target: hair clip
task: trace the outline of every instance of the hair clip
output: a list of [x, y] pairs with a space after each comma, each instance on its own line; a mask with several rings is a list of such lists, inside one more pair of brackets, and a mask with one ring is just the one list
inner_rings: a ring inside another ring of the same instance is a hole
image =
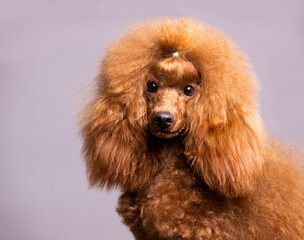
[[178, 52], [174, 52], [172, 55], [172, 57], [180, 56], [179, 55], [179, 53]]

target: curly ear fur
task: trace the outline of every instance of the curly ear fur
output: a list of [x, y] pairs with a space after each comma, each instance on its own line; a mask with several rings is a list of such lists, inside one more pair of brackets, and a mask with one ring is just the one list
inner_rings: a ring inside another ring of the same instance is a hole
[[109, 188], [119, 185], [124, 188], [132, 191], [141, 187], [148, 181], [152, 173], [156, 170], [157, 164], [153, 157], [147, 155], [148, 151], [144, 132], [142, 127], [134, 126], [132, 122], [125, 118], [126, 110], [112, 99], [107, 97], [102, 97], [96, 101], [92, 114], [88, 117], [88, 121], [82, 126], [82, 133], [84, 137], [84, 143], [83, 148], [86, 158], [87, 171], [90, 183], [93, 186], [103, 187], [105, 185]]
[[263, 154], [265, 146], [265, 131], [258, 112], [258, 108], [256, 104], [256, 94], [257, 86], [254, 75], [250, 71], [244, 56], [238, 48], [228, 39], [213, 30], [210, 29], [205, 36], [205, 40], [201, 41], [201, 45], [189, 56], [195, 62], [198, 69], [202, 74], [202, 79], [200, 89], [200, 95], [189, 108], [190, 121], [188, 134], [185, 141], [185, 153], [189, 162], [209, 187], [228, 197], [236, 197], [245, 195], [254, 189], [261, 174], [263, 169]]
[[186, 155], [195, 170], [209, 187], [228, 197], [236, 197], [245, 195], [254, 189], [262, 171], [263, 163], [263, 139], [260, 135], [259, 124], [259, 119], [253, 114], [243, 112], [239, 108], [239, 111], [233, 110], [229, 113], [225, 123], [218, 123], [216, 118], [217, 125], [210, 124], [213, 119], [207, 119], [196, 126], [192, 123], [186, 142]]
[[101, 187], [106, 186], [109, 188], [117, 186], [121, 186], [124, 190], [132, 191], [144, 186], [157, 169], [158, 164], [156, 158], [149, 152], [147, 143], [148, 139], [146, 135], [147, 126], [146, 105], [143, 95], [143, 90], [149, 57], [150, 39], [144, 40], [145, 31], [139, 31], [136, 38], [131, 34], [127, 35], [122, 39], [112, 44], [107, 51], [107, 55], [102, 63], [100, 74], [96, 80], [96, 93], [91, 102], [87, 105], [82, 113], [81, 133], [84, 139], [83, 150], [85, 157], [88, 176], [91, 186]]
[[153, 156], [148, 154], [145, 132], [146, 128], [145, 123], [145, 114], [138, 116], [141, 106], [137, 106], [136, 112], [132, 111], [117, 100], [117, 96], [110, 95], [106, 92], [102, 92], [99, 97], [97, 96], [89, 106], [89, 111], [84, 117], [84, 122], [82, 128], [82, 134], [84, 138], [83, 150], [85, 154], [88, 177], [91, 185], [101, 187], [105, 185], [109, 188], [119, 185], [125, 189], [132, 191], [141, 187], [149, 180], [151, 175], [157, 170], [157, 162]]

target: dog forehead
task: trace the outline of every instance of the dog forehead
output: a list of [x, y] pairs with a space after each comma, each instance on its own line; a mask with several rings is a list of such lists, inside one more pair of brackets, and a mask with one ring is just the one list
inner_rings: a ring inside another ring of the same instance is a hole
[[198, 82], [196, 78], [194, 76], [190, 75], [180, 75], [175, 72], [156, 72], [158, 73], [154, 73], [153, 75], [161, 85], [169, 87], [183, 87], [191, 83], [195, 83]]
[[161, 60], [152, 65], [150, 69], [150, 73], [159, 81], [164, 85], [171, 86], [184, 85], [192, 82], [195, 83], [199, 82], [199, 75], [198, 71], [194, 68], [193, 64], [180, 58], [174, 57], [173, 58]]

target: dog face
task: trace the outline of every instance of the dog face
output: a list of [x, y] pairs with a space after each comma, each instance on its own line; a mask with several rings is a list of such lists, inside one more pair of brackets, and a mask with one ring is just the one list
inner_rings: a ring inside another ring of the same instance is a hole
[[149, 130], [153, 135], [162, 138], [172, 138], [184, 132], [187, 127], [188, 118], [186, 109], [188, 104], [191, 104], [191, 100], [199, 95], [198, 86], [200, 82], [200, 76], [192, 64], [184, 60], [179, 56], [175, 56], [158, 62], [151, 67], [146, 83], [145, 94], [144, 93], [147, 103], [147, 114]]
[[91, 101], [82, 112], [82, 121], [81, 132], [84, 139], [83, 147], [90, 184], [99, 187], [108, 187], [121, 186], [124, 190], [133, 191], [145, 186], [158, 170], [159, 164], [156, 153], [150, 151], [150, 140], [149, 132], [158, 137], [169, 139], [179, 134], [184, 134], [183, 147], [185, 158], [192, 170], [212, 189], [228, 197], [243, 196], [253, 189], [263, 169], [263, 158], [266, 137], [262, 122], [259, 116], [256, 100], [257, 84], [244, 55], [234, 43], [215, 29], [199, 21], [187, 18], [172, 20], [165, 20], [137, 26], [119, 40], [111, 44], [101, 65], [100, 72], [96, 79], [96, 91]]

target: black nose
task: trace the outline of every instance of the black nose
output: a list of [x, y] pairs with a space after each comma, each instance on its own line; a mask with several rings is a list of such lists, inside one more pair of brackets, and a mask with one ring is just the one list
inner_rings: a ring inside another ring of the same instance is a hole
[[170, 127], [170, 126], [174, 121], [174, 116], [169, 112], [159, 112], [155, 115], [154, 120], [156, 125], [162, 129], [164, 129]]

